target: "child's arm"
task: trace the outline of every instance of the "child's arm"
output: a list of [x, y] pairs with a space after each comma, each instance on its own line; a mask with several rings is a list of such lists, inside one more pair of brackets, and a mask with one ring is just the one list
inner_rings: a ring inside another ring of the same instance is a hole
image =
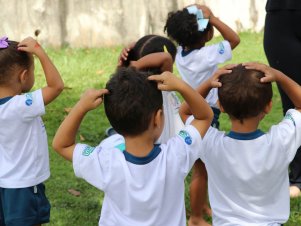
[[102, 98], [104, 94], [108, 93], [108, 90], [104, 89], [100, 90], [91, 90], [86, 91], [76, 105], [72, 109], [71, 111], [62, 123], [56, 133], [52, 143], [54, 150], [66, 159], [72, 162], [73, 152], [76, 144], [75, 142], [76, 134], [83, 119], [86, 113], [91, 110], [99, 106], [102, 102]]
[[133, 61], [131, 62], [131, 66], [133, 66], [137, 68], [137, 69], [152, 68], [160, 68], [161, 72], [168, 71], [172, 72], [173, 68], [173, 60], [170, 54], [165, 52], [158, 52], [156, 53], [152, 53], [145, 56], [141, 58], [137, 61]]
[[44, 103], [46, 106], [48, 104], [56, 98], [62, 91], [64, 87], [64, 84], [58, 71], [43, 49], [38, 43], [38, 42], [31, 37], [28, 37], [19, 43], [18, 48], [18, 50], [23, 51], [34, 54], [38, 57], [40, 61], [45, 74], [46, 81], [47, 85], [46, 87], [42, 88], [42, 92]]
[[202, 5], [197, 5], [197, 7], [203, 11], [205, 17], [209, 18], [209, 22], [219, 31], [225, 40], [226, 40], [230, 43], [231, 49], [233, 49], [240, 43], [240, 39], [236, 32], [220, 20], [219, 18], [215, 17], [211, 10], [207, 7]]
[[182, 80], [178, 78], [169, 72], [165, 72], [160, 75], [154, 75], [149, 77], [149, 80], [155, 80], [158, 84], [158, 89], [164, 91], [178, 91], [183, 97], [189, 106], [192, 113], [195, 119], [192, 124], [199, 132], [202, 137], [205, 135], [210, 125], [213, 118], [213, 113], [211, 108], [201, 95], [200, 95], [192, 88]]
[[[221, 75], [231, 73], [232, 71], [231, 69], [237, 65], [235, 64], [228, 64], [230, 65], [225, 65], [225, 66], [217, 70], [213, 76], [212, 76], [199, 86], [196, 90], [203, 98], [206, 98], [208, 94], [212, 88], [216, 88], [221, 87], [222, 84], [219, 82], [219, 78]], [[187, 122], [186, 121], [191, 114], [191, 111], [188, 104], [185, 102], [183, 102], [180, 107], [179, 112], [181, 118], [183, 122]]]
[[278, 83], [282, 89], [294, 104], [295, 108], [301, 112], [301, 86], [293, 80], [280, 71], [266, 65], [258, 63], [244, 63], [243, 66], [244, 66], [248, 69], [253, 69], [261, 71], [265, 74], [265, 77], [261, 78], [261, 82], [272, 82], [274, 81]]

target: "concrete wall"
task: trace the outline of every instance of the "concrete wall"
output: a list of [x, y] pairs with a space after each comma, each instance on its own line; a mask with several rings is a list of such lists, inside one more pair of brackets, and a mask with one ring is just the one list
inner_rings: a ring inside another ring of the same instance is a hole
[[41, 32], [38, 38], [43, 45], [58, 47], [64, 45], [69, 45], [72, 47], [90, 47], [105, 46], [128, 43], [146, 34], [154, 33], [164, 35], [163, 30], [168, 11], [179, 9], [187, 5], [195, 2], [208, 5], [212, 10], [214, 14], [235, 30], [240, 31], [248, 30], [257, 32], [262, 30], [264, 25], [265, 11], [265, 0], [201, 0], [197, 1], [185, 0], [12, 0], [8, 1], [0, 0], [3, 9], [0, 15], [1, 22], [0, 29], [0, 36], [6, 35], [11, 39], [16, 40], [20, 40], [25, 37], [34, 35], [34, 31], [38, 29]]

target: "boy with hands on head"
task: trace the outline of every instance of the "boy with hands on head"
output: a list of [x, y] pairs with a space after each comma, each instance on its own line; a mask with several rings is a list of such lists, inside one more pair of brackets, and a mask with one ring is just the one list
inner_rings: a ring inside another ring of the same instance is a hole
[[[0, 157], [0, 226], [39, 225], [49, 222], [50, 212], [50, 205], [45, 194], [45, 185], [42, 183], [50, 177], [48, 146], [46, 130], [41, 117], [45, 112], [45, 106], [55, 99], [63, 90], [64, 84], [59, 73], [41, 46], [33, 38], [29, 37], [19, 43], [8, 39], [7, 37], [2, 37], [0, 47]], [[37, 56], [42, 66], [45, 75], [47, 86], [29, 93], [34, 84], [34, 59], [32, 54]]]
[[[118, 68], [106, 86], [106, 90], [98, 91], [93, 91], [93, 95], [89, 96], [85, 94], [68, 115], [58, 130], [53, 141], [53, 147], [60, 155], [73, 162], [74, 171], [77, 176], [82, 178], [105, 193], [99, 225], [147, 226], [186, 225], [184, 194], [184, 179], [189, 172], [195, 160], [199, 158], [199, 154], [202, 149], [202, 139], [210, 125], [213, 115], [212, 110], [203, 98], [187, 84], [169, 72], [165, 72], [160, 75], [150, 75], [146, 72], [142, 72], [130, 67], [131, 68]], [[76, 144], [75, 136], [82, 119], [88, 110], [97, 107], [102, 99], [100, 99], [103, 94], [106, 114], [113, 128], [125, 138], [125, 147], [120, 146], [113, 148], [91, 147], [85, 144]], [[186, 126], [179, 134], [168, 140], [166, 144], [155, 144], [163, 129], [164, 117], [162, 106], [162, 90], [168, 91], [173, 90], [180, 92], [188, 104], [195, 118], [190, 125]]]
[[[214, 128], [209, 129], [203, 141], [204, 148], [201, 157], [206, 166], [208, 174], [208, 183], [209, 199], [213, 213], [213, 225], [253, 225], [279, 226], [288, 220], [290, 208], [288, 166], [294, 157], [298, 148], [301, 144], [301, 87], [295, 82], [281, 72], [265, 65], [257, 63], [245, 63], [237, 66], [228, 66], [216, 72], [212, 79], [204, 83], [198, 89], [199, 93], [206, 95], [212, 87], [218, 87], [220, 109], [229, 115], [231, 122], [231, 131], [227, 134]], [[290, 109], [282, 121], [276, 125], [272, 126], [268, 132], [264, 133], [258, 129], [259, 123], [271, 109], [272, 89], [271, 82], [276, 81], [292, 100], [297, 109]], [[181, 108], [181, 117], [189, 122], [189, 107], [184, 104]]]

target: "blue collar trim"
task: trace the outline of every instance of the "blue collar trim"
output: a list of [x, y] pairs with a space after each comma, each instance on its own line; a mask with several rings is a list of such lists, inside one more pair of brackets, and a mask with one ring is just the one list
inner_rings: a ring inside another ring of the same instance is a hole
[[2, 105], [9, 101], [9, 100], [13, 98], [13, 96], [8, 96], [10, 97], [0, 98], [0, 105]]
[[194, 49], [190, 50], [186, 50], [188, 51], [182, 50], [181, 54], [183, 58], [184, 57], [190, 54]]
[[124, 156], [127, 161], [137, 165], [144, 165], [149, 163], [153, 160], [159, 155], [161, 151], [160, 144], [155, 144], [154, 147], [148, 155], [144, 157], [137, 157], [129, 153], [125, 150], [126, 151], [123, 151]]
[[265, 133], [258, 129], [256, 131], [248, 133], [240, 133], [232, 131], [230, 131], [227, 135], [228, 137], [239, 140], [252, 140], [257, 138], [265, 134]]

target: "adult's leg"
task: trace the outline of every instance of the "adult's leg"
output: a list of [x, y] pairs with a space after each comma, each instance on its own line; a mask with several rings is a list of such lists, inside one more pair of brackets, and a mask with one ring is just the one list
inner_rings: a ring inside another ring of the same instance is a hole
[[[264, 48], [269, 64], [273, 67], [283, 72], [288, 76], [301, 85], [301, 24], [295, 21], [301, 21], [301, 11], [276, 11], [267, 13], [266, 18], [264, 36]], [[299, 188], [299, 194], [301, 187], [301, 150], [299, 148], [294, 159], [290, 165], [290, 184]], [[287, 110], [294, 107], [294, 105], [280, 87], [278, 87], [281, 97], [283, 109], [283, 113], [285, 114]]]

